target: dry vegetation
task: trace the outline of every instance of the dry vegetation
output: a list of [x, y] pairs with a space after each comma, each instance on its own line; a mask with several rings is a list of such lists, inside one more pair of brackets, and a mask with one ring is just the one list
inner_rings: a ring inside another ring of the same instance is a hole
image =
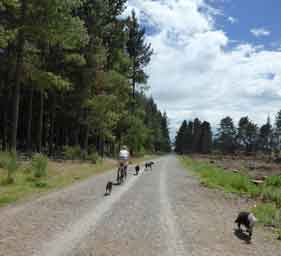
[[277, 163], [272, 159], [268, 157], [256, 155], [248, 156], [242, 154], [240, 155], [225, 155], [214, 154], [210, 155], [193, 155], [192, 158], [202, 161], [207, 162], [218, 167], [222, 168], [226, 170], [239, 172], [239, 173], [247, 175], [254, 179], [262, 179], [263, 177], [281, 175], [281, 164]]

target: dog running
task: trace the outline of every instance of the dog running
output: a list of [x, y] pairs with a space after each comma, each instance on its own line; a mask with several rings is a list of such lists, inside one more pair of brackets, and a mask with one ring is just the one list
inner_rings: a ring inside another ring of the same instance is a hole
[[152, 170], [152, 166], [154, 165], [154, 162], [152, 161], [145, 163], [145, 169], [151, 168], [150, 169]]
[[237, 223], [239, 231], [242, 231], [241, 226], [242, 225], [246, 228], [246, 232], [247, 231], [249, 235], [249, 239], [251, 240], [253, 232], [253, 229], [257, 220], [253, 213], [247, 212], [240, 212], [236, 220], [235, 219], [235, 223]]
[[110, 181], [109, 181], [106, 186], [106, 190], [105, 194], [107, 195], [111, 195], [113, 183]]
[[140, 170], [140, 166], [138, 165], [136, 166], [135, 167], [136, 175], [138, 175]]

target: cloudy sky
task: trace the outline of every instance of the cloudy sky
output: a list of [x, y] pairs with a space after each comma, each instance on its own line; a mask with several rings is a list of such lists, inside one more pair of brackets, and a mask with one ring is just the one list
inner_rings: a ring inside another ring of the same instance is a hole
[[135, 10], [142, 24], [147, 29], [147, 39], [154, 49], [154, 55], [148, 69], [151, 93], [162, 111], [166, 111], [169, 117], [172, 135], [184, 119], [190, 120], [197, 117], [211, 122], [213, 127], [217, 126], [221, 118], [230, 115], [237, 122], [240, 117], [247, 115], [259, 124], [264, 123], [269, 113], [273, 118], [275, 114], [281, 107], [281, 37], [279, 12], [281, 5], [278, 0], [130, 0], [125, 15]]

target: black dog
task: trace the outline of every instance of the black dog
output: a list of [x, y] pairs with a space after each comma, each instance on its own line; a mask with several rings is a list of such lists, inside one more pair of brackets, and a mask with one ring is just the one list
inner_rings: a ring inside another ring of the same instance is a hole
[[109, 181], [106, 186], [106, 195], [110, 195], [112, 191], [112, 189], [113, 183], [110, 181]]
[[254, 226], [257, 221], [256, 217], [252, 214], [254, 213], [246, 212], [240, 212], [236, 220], [235, 221], [236, 224], [237, 222], [238, 228], [241, 232], [241, 226], [242, 224], [246, 228], [249, 235], [249, 239], [251, 240], [253, 232], [253, 230]]
[[136, 166], [135, 167], [136, 175], [138, 175], [140, 170], [140, 166], [138, 165]]
[[151, 168], [150, 169], [152, 170], [152, 166], [154, 165], [154, 162], [152, 161], [145, 163], [145, 169]]

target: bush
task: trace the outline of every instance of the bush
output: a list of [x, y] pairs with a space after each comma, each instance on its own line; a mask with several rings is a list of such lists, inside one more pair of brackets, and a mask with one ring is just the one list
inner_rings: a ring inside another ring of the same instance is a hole
[[269, 186], [281, 187], [281, 176], [271, 176], [267, 178], [265, 182], [266, 185]]
[[31, 164], [34, 176], [34, 177], [39, 178], [47, 176], [47, 175], [48, 158], [47, 157], [41, 154], [36, 154], [32, 157], [32, 160]]
[[6, 184], [10, 184], [14, 183], [14, 178], [13, 176], [14, 174], [17, 170], [19, 166], [17, 162], [17, 158], [16, 153], [1, 153], [1, 160], [0, 158], [1, 164], [1, 168], [5, 168], [3, 169], [7, 170], [7, 177], [5, 181], [3, 182]]
[[281, 206], [281, 188], [277, 188], [272, 186], [264, 186], [262, 192], [262, 198], [266, 201], [270, 202], [274, 202], [279, 206]]
[[276, 227], [280, 227], [281, 222], [280, 209], [277, 208], [275, 204], [271, 203], [264, 203], [266, 204], [261, 204], [257, 206], [258, 207], [252, 209], [253, 213], [254, 213], [258, 220], [258, 222], [263, 223], [264, 225]]
[[63, 154], [66, 159], [69, 160], [81, 159], [82, 155], [82, 151], [80, 147], [78, 146], [73, 147], [67, 146], [66, 145], [63, 149]]
[[99, 155], [97, 154], [99, 153], [94, 152], [90, 154], [85, 158], [90, 161], [94, 164], [96, 164], [100, 159]]
[[5, 169], [7, 164], [9, 161], [11, 156], [10, 153], [6, 152], [0, 152], [0, 168], [1, 168]]

